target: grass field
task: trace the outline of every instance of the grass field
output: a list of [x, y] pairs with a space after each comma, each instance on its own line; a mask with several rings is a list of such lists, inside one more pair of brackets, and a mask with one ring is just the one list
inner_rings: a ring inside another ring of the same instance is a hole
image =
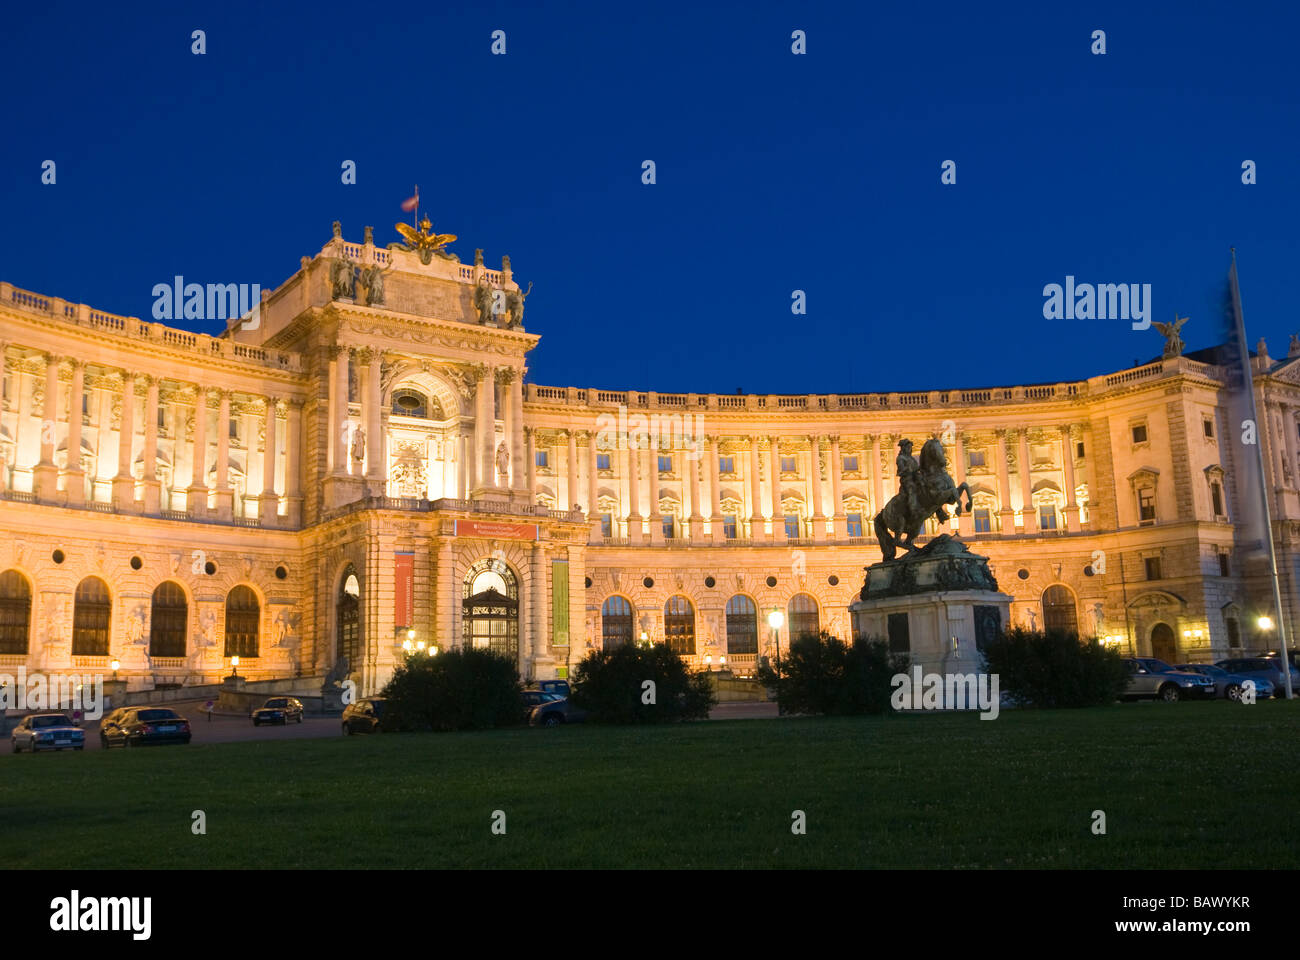
[[[0, 861], [8, 867], [305, 867], [692, 867], [1147, 868], [1300, 866], [1296, 798], [1300, 782], [1300, 701], [1238, 706], [1227, 702], [1129, 705], [1080, 711], [1005, 711], [993, 722], [970, 714], [704, 722], [669, 727], [528, 729], [466, 734], [397, 735], [10, 757], [0, 760]], [[1107, 835], [1091, 834], [1092, 812], [1106, 811]], [[790, 832], [794, 810], [806, 811], [807, 835]], [[190, 832], [194, 810], [206, 812], [207, 835]], [[493, 810], [506, 812], [506, 835], [490, 832]]]

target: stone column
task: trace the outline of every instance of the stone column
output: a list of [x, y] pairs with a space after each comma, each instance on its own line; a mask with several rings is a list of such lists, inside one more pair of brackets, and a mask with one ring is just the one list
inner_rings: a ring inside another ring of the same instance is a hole
[[871, 462], [870, 467], [870, 473], [872, 488], [872, 516], [879, 513], [885, 505], [886, 499], [884, 495], [881, 468], [881, 451], [882, 437], [878, 435], [873, 435], [870, 449]]
[[[85, 477], [81, 464], [81, 452], [83, 417], [82, 413], [84, 386], [85, 365], [81, 360], [71, 359], [72, 378], [69, 402], [67, 449], [67, 459], [65, 473], [65, 490], [69, 503], [80, 504], [86, 500]], [[3, 369], [0, 369], [0, 383], [3, 379]], [[3, 478], [0, 474], [0, 486], [3, 486]]]
[[460, 585], [457, 581], [455, 568], [454, 537], [442, 537], [437, 543], [435, 575], [436, 594], [432, 602], [434, 609], [435, 639], [442, 651], [460, 648], [462, 639], [454, 632], [455, 620], [454, 615], [460, 604]]
[[838, 435], [830, 437], [831, 450], [832, 508], [833, 538], [838, 541], [847, 539], [847, 518], [844, 510], [842, 494], [842, 460]]
[[187, 510], [192, 514], [207, 512], [208, 505], [208, 492], [206, 472], [207, 446], [207, 389], [199, 385], [196, 389], [196, 397], [193, 434], [192, 469], [191, 481], [187, 491]]
[[301, 461], [301, 429], [302, 401], [296, 398], [292, 398], [287, 401], [285, 468], [285, 487], [286, 507], [284, 520], [286, 527], [295, 528], [301, 526], [302, 516]]
[[[954, 467], [957, 486], [966, 481], [966, 456], [964, 448], [964, 438], [961, 431], [957, 429], [956, 434], [954, 454]], [[970, 536], [974, 533], [973, 520], [973, 515], [971, 511], [964, 511], [958, 518], [958, 531], [960, 536]]]
[[781, 470], [779, 446], [779, 438], [773, 435], [769, 438], [770, 450], [770, 474], [771, 482], [770, 497], [772, 516], [772, 540], [779, 542], [785, 542], [787, 538], [784, 521], [781, 498]]
[[548, 632], [549, 614], [546, 603], [547, 594], [546, 579], [549, 573], [544, 547], [540, 541], [534, 541], [532, 549], [530, 566], [531, 604], [531, 614], [528, 619], [530, 626], [532, 658], [532, 664], [521, 664], [521, 673], [530, 678], [538, 676], [538, 669], [547, 670], [552, 662]]
[[[258, 502], [258, 514], [260, 526], [274, 526], [278, 521], [278, 509], [279, 501], [275, 488], [275, 479], [277, 455], [277, 424], [276, 409], [279, 402], [277, 398], [267, 396], [265, 400], [264, 422], [263, 479], [262, 489]], [[368, 437], [367, 448], [371, 444]]]
[[228, 520], [233, 517], [233, 491], [229, 484], [229, 431], [231, 393], [228, 389], [218, 388], [217, 440], [216, 485], [216, 512], [219, 519]]
[[345, 348], [335, 345], [328, 348], [329, 358], [327, 377], [327, 396], [326, 409], [327, 419], [326, 468], [327, 476], [335, 476], [340, 472], [339, 445], [341, 426], [338, 419], [338, 377], [337, 370]]
[[750, 477], [751, 539], [756, 540], [766, 539], [761, 512], [760, 455], [759, 450], [759, 439], [755, 436], [750, 436], [750, 456], [749, 471]]
[[641, 542], [644, 538], [644, 528], [643, 517], [640, 511], [639, 492], [640, 477], [639, 464], [639, 448], [634, 446], [630, 437], [627, 446], [627, 454], [629, 490], [628, 537], [634, 542]]
[[568, 432], [566, 456], [567, 460], [567, 483], [566, 502], [559, 505], [562, 510], [580, 509], [579, 482], [579, 469], [577, 449], [577, 435], [571, 428]]
[[598, 489], [599, 473], [597, 465], [597, 439], [595, 431], [587, 431], [588, 461], [588, 481], [587, 514], [589, 520], [599, 514], [598, 496]]
[[382, 406], [382, 358], [380, 352], [373, 350], [363, 350], [360, 357], [364, 379], [363, 395], [364, 418], [366, 425], [366, 477], [370, 496], [385, 496], [384, 482], [386, 467], [385, 445], [381, 418]]
[[133, 463], [135, 374], [129, 371], [124, 374], [120, 417], [118, 471], [112, 482], [112, 501], [120, 508], [133, 505], [135, 501], [135, 481], [133, 475]]
[[[0, 340], [0, 416], [3, 412], [3, 391], [6, 375], [6, 351], [8, 345], [6, 341]], [[9, 466], [6, 462], [4, 446], [0, 446], [0, 492], [8, 488], [8, 480]], [[14, 407], [18, 405], [15, 398]]]
[[810, 443], [810, 455], [811, 459], [810, 474], [811, 497], [813, 520], [813, 537], [816, 542], [824, 541], [826, 537], [826, 529], [822, 483], [820, 473], [821, 452], [820, 437], [816, 435], [810, 435], [808, 439]]
[[701, 471], [703, 467], [701, 460], [703, 455], [702, 438], [697, 436], [694, 443], [683, 453], [683, 469], [690, 470], [690, 493], [691, 505], [688, 523], [688, 536], [693, 541], [701, 540], [703, 533], [703, 515], [701, 509]]
[[143, 454], [143, 509], [146, 514], [157, 515], [160, 509], [161, 487], [157, 474], [158, 405], [160, 384], [157, 377], [145, 374], [146, 392], [145, 423], [145, 438]]
[[1019, 472], [1021, 483], [1023, 532], [1027, 534], [1037, 532], [1037, 520], [1032, 501], [1032, 487], [1031, 466], [1029, 458], [1028, 433], [1027, 429], [1020, 429], [1019, 434]]
[[345, 347], [340, 354], [336, 372], [338, 379], [335, 396], [338, 406], [336, 421], [338, 427], [336, 441], [338, 448], [336, 455], [337, 471], [338, 475], [350, 475], [354, 472], [350, 447], [352, 436], [350, 414], [351, 368], [354, 352], [353, 348]]
[[[508, 440], [511, 451], [511, 463], [516, 465], [512, 471], [512, 485], [515, 490], [523, 489], [527, 472], [518, 466], [524, 455], [523, 369], [509, 368], [509, 408], [511, 412], [511, 429]], [[530, 497], [530, 503], [535, 501], [535, 497]], [[578, 502], [575, 494], [574, 505]]]
[[722, 539], [723, 533], [721, 526], [722, 522], [722, 515], [719, 441], [717, 436], [709, 437], [709, 448], [712, 494], [712, 507], [710, 517], [710, 534], [712, 539], [717, 540]]
[[530, 498], [530, 503], [536, 503], [537, 478], [536, 473], [536, 435], [535, 428], [525, 428], [526, 485]]
[[54, 461], [57, 434], [59, 385], [58, 376], [60, 358], [52, 354], [46, 354], [46, 378], [39, 438], [40, 444], [40, 459], [33, 471], [33, 485], [38, 500], [52, 501], [57, 498], [58, 469]]
[[1072, 439], [1072, 424], [1061, 427], [1063, 455], [1063, 468], [1066, 493], [1065, 517], [1067, 530], [1075, 533], [1081, 529], [1080, 518], [1080, 511], [1076, 496], [1076, 484], [1074, 464], [1074, 443]]
[[1004, 536], [1014, 535], [1016, 531], [1014, 521], [1015, 512], [1011, 504], [1007, 441], [1008, 429], [1000, 428], [995, 431], [997, 446], [997, 467], [999, 487], [999, 511], [1000, 533]]
[[663, 542], [663, 535], [662, 514], [660, 508], [659, 464], [658, 463], [659, 448], [656, 444], [649, 447], [646, 452], [646, 457], [648, 473], [650, 506], [650, 520], [649, 539], [653, 542]]
[[494, 367], [486, 365], [480, 365], [476, 391], [475, 441], [477, 473], [477, 489], [492, 489], [496, 487], [494, 447], [495, 435], [495, 426]]

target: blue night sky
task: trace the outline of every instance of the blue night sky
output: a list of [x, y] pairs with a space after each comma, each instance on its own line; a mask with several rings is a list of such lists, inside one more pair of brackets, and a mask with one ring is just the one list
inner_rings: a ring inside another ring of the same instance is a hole
[[[1300, 219], [1294, 10], [1267, 17], [1230, 4], [1170, 4], [1140, 13], [1119, 2], [1070, 13], [1051, 5], [730, 3], [202, 4], [35, 4], [10, 7], [0, 42], [6, 145], [0, 156], [0, 280], [122, 314], [149, 317], [156, 282], [256, 282], [273, 289], [328, 240], [333, 219], [358, 243], [368, 223], [385, 245], [415, 182], [437, 230], [460, 235], [452, 249], [467, 263], [480, 246], [492, 267], [508, 252], [520, 283], [534, 282], [526, 326], [544, 338], [531, 357], [529, 379], [544, 384], [708, 392], [847, 392], [1053, 381], [1098, 375], [1160, 354], [1161, 336], [1120, 321], [1044, 321], [1045, 283], [1151, 283], [1155, 321], [1191, 314], [1183, 333], [1190, 350], [1210, 344], [1231, 246], [1237, 247], [1249, 341], [1265, 334], [1276, 357], [1300, 324], [1292, 289]], [[807, 31], [808, 55], [791, 55], [791, 30]], [[792, 290], [807, 291], [808, 316], [791, 315]], [[940, 184], [940, 163], [957, 161], [957, 185]], [[1091, 55], [1091, 31], [1106, 30], [1107, 55]], [[207, 54], [191, 55], [191, 30], [206, 30]], [[507, 31], [507, 55], [489, 53], [494, 29]], [[1241, 184], [1242, 161], [1258, 163], [1258, 185]], [[57, 185], [41, 185], [41, 163], [57, 161]], [[357, 162], [358, 184], [341, 184], [342, 161]], [[657, 162], [657, 184], [640, 183], [644, 159]]]

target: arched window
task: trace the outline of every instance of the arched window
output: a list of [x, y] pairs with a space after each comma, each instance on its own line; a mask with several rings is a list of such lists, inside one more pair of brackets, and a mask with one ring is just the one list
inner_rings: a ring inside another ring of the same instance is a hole
[[237, 585], [227, 594], [225, 612], [225, 657], [238, 655], [242, 658], [255, 658], [259, 656], [258, 652], [260, 625], [260, 603], [254, 591], [246, 585]]
[[336, 633], [336, 661], [346, 660], [349, 672], [355, 671], [359, 665], [361, 652], [359, 605], [360, 591], [359, 582], [353, 567], [349, 566], [342, 580], [337, 600]]
[[156, 587], [152, 594], [150, 620], [150, 637], [149, 656], [154, 657], [184, 657], [186, 653], [187, 602], [183, 589], [174, 581], [165, 581]]
[[746, 595], [734, 595], [727, 603], [725, 608], [727, 639], [727, 650], [729, 654], [756, 654], [758, 641], [757, 626], [757, 612], [754, 602]]
[[628, 600], [618, 595], [612, 595], [603, 603], [601, 611], [602, 621], [602, 641], [604, 650], [614, 649], [632, 643], [633, 639], [633, 610]]
[[800, 593], [793, 596], [790, 601], [788, 607], [789, 636], [791, 640], [797, 639], [806, 635], [819, 636], [819, 620], [817, 603], [814, 598], [807, 594]]
[[0, 654], [15, 655], [26, 655], [28, 651], [32, 596], [30, 587], [22, 574], [13, 569], [0, 574]]
[[417, 390], [409, 388], [401, 388], [393, 391], [391, 412], [395, 415], [422, 418], [427, 417], [428, 403], [424, 394]]
[[485, 559], [474, 565], [465, 578], [463, 592], [463, 641], [466, 647], [490, 650], [514, 660], [518, 658], [518, 597], [516, 576], [505, 563], [494, 559]]
[[109, 652], [111, 609], [111, 601], [107, 586], [103, 580], [93, 576], [83, 579], [76, 589], [74, 601], [72, 652], [73, 656], [107, 656]]
[[1045, 632], [1078, 633], [1077, 612], [1073, 593], [1065, 585], [1057, 584], [1047, 588], [1042, 595], [1042, 604]]
[[666, 602], [664, 610], [666, 640], [671, 651], [680, 655], [695, 655], [695, 613], [692, 603], [684, 596], [673, 596]]

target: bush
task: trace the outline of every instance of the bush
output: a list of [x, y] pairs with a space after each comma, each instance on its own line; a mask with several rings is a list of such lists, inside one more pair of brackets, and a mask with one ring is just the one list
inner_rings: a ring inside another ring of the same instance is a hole
[[[684, 661], [662, 643], [647, 647], [626, 645], [610, 650], [593, 651], [576, 667], [572, 680], [572, 700], [574, 705], [588, 711], [590, 722], [614, 724], [655, 723], [707, 718], [716, 699], [706, 673], [689, 673]], [[654, 681], [654, 703], [645, 703], [645, 681]]]
[[910, 662], [905, 655], [891, 655], [884, 640], [857, 639], [850, 645], [824, 631], [819, 635], [806, 635], [792, 641], [787, 655], [780, 658], [779, 673], [770, 662], [763, 664], [758, 671], [759, 680], [775, 690], [781, 713], [845, 715], [879, 714], [890, 710], [891, 680], [895, 674], [906, 672]]
[[387, 700], [381, 721], [384, 731], [446, 731], [487, 728], [520, 724], [527, 718], [519, 676], [514, 660], [489, 651], [470, 648], [447, 651], [435, 656], [411, 655], [400, 665], [381, 693]]
[[1003, 632], [987, 644], [983, 652], [988, 673], [998, 674], [1000, 690], [1018, 705], [1040, 707], [1084, 707], [1113, 703], [1127, 686], [1127, 671], [1117, 650], [1105, 647], [1095, 639], [1080, 639], [1071, 633], [1032, 631], [1017, 627]]

